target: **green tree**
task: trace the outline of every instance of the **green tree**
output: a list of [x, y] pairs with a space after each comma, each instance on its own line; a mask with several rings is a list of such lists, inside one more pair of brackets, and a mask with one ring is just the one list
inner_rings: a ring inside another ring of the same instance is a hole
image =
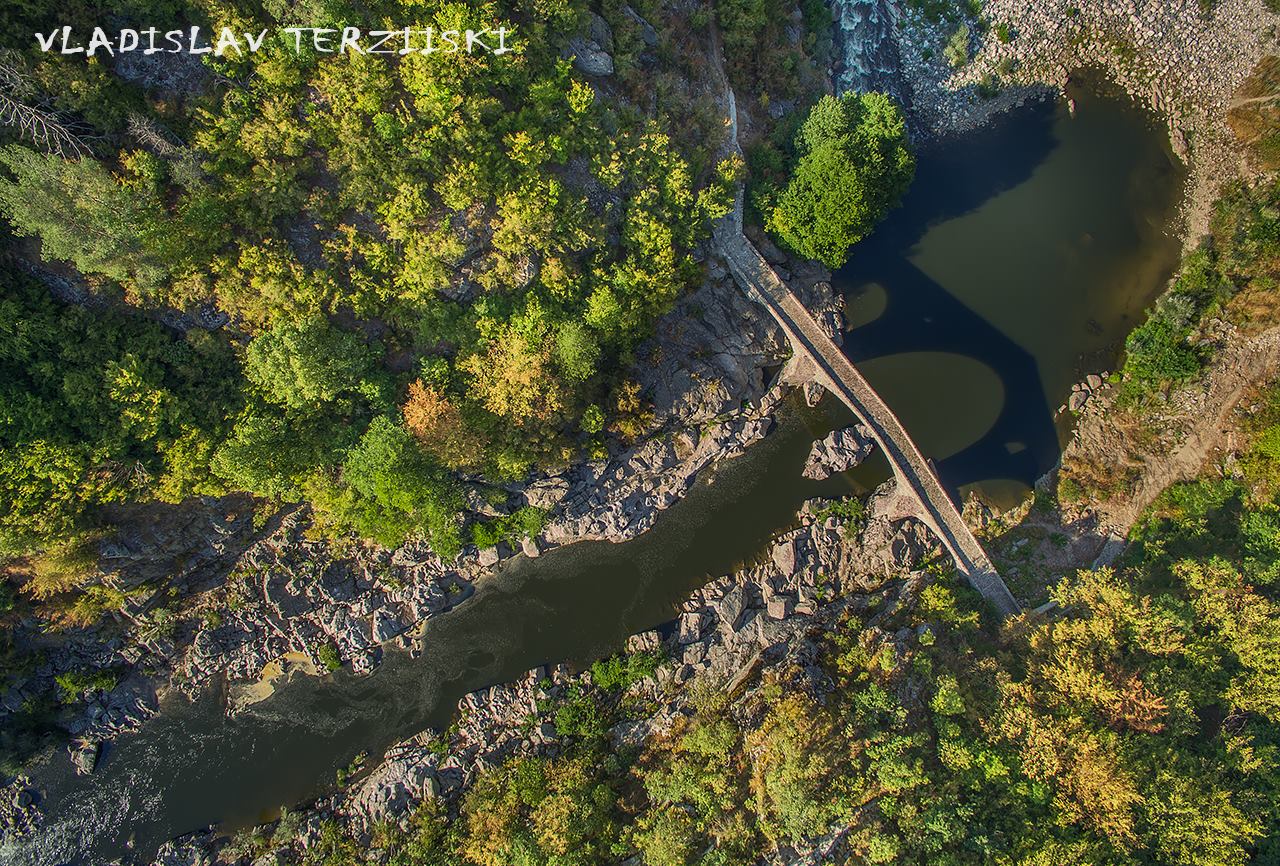
[[317, 317], [298, 323], [281, 324], [254, 339], [246, 354], [245, 374], [271, 402], [293, 409], [315, 409], [344, 397], [362, 395], [378, 399], [379, 393], [373, 351], [358, 335], [336, 328], [325, 319]]
[[578, 322], [573, 321], [562, 324], [556, 337], [555, 354], [557, 365], [567, 379], [573, 382], [583, 382], [594, 376], [601, 353], [598, 342], [587, 327]]
[[905, 119], [900, 109], [885, 94], [871, 93], [846, 93], [841, 99], [825, 95], [813, 108], [794, 140], [799, 159], [788, 183], [767, 219], [767, 226], [789, 249], [834, 268], [844, 264], [849, 248], [863, 238], [888, 211], [898, 203], [914, 176], [915, 161], [908, 147]]
[[436, 553], [447, 559], [456, 555], [460, 548], [459, 513], [463, 504], [453, 479], [430, 462], [405, 426], [379, 415], [371, 423], [361, 439], [348, 453], [343, 463], [338, 485], [316, 504], [340, 525], [352, 528], [362, 535], [394, 547], [416, 531], [426, 532]]
[[128, 187], [116, 180], [101, 164], [90, 158], [67, 160], [16, 145], [0, 148], [0, 162], [10, 173], [11, 179], [0, 180], [0, 208], [20, 234], [40, 238], [45, 258], [69, 260], [86, 273], [100, 274], [137, 289], [145, 296], [154, 297], [180, 260], [181, 249], [173, 224], [154, 195], [144, 188]]

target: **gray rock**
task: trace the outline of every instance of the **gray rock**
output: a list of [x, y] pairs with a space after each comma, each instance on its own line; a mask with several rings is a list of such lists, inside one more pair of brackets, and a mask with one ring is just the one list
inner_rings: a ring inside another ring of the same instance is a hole
[[701, 636], [705, 619], [703, 611], [684, 612], [679, 618], [678, 644], [688, 644], [698, 640]]
[[748, 588], [744, 585], [739, 585], [730, 589], [716, 607], [717, 616], [720, 622], [721, 630], [725, 632], [734, 632], [739, 628], [741, 617], [748, 607]]
[[641, 37], [647, 46], [654, 47], [658, 44], [658, 34], [651, 24], [637, 13], [630, 5], [624, 5], [622, 10], [624, 15], [639, 26], [641, 33]]
[[214, 857], [204, 849], [198, 840], [183, 844], [173, 841], [165, 842], [157, 852], [153, 862], [153, 866], [209, 866], [215, 862]]
[[632, 635], [628, 639], [626, 645], [627, 652], [632, 653], [651, 651], [658, 649], [661, 644], [661, 639], [660, 634], [656, 631], [648, 631]]
[[612, 32], [608, 23], [599, 14], [592, 12], [590, 18], [588, 34], [591, 40], [600, 46], [603, 50], [611, 52], [615, 49]]
[[404, 626], [392, 615], [384, 611], [378, 611], [373, 614], [371, 633], [372, 640], [376, 643], [384, 643], [401, 634], [404, 630]]
[[73, 742], [69, 748], [72, 763], [78, 775], [89, 775], [95, 770], [100, 751], [100, 743], [96, 741], [81, 741]]
[[571, 39], [566, 50], [567, 55], [572, 57], [575, 68], [586, 75], [596, 77], [604, 77], [612, 75], [614, 71], [614, 64], [611, 55], [595, 42], [579, 36]]
[[707, 658], [708, 652], [708, 646], [703, 643], [694, 642], [685, 646], [680, 659], [686, 666], [697, 667]]
[[478, 554], [478, 564], [483, 568], [489, 568], [497, 564], [501, 559], [497, 546], [481, 549]]
[[413, 804], [439, 795], [440, 783], [435, 771], [436, 757], [430, 746], [430, 737], [420, 735], [392, 747], [379, 765], [351, 791], [343, 807], [344, 811], [369, 825], [383, 818], [403, 814]]
[[822, 440], [814, 443], [811, 449], [802, 473], [804, 477], [816, 480], [822, 480], [834, 473], [846, 471], [857, 466], [870, 454], [875, 445], [869, 430], [863, 425], [859, 424], [834, 431]]
[[794, 540], [787, 540], [774, 545], [771, 556], [773, 563], [784, 576], [789, 576], [797, 572], [798, 562], [796, 547]]
[[791, 615], [794, 609], [794, 599], [788, 595], [777, 595], [769, 600], [766, 610], [768, 616], [773, 619], [777, 620], [781, 620], [785, 619]]
[[534, 483], [527, 487], [524, 493], [527, 505], [547, 511], [554, 509], [564, 498], [570, 490], [570, 483], [562, 477], [552, 477]]

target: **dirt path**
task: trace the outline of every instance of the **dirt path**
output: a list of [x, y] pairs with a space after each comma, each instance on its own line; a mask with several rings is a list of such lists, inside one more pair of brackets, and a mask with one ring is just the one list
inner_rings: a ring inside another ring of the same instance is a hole
[[1223, 445], [1230, 427], [1229, 416], [1236, 405], [1250, 388], [1280, 374], [1280, 325], [1249, 339], [1236, 343], [1213, 363], [1202, 388], [1189, 408], [1189, 422], [1180, 445], [1169, 455], [1150, 456], [1146, 459], [1137, 489], [1132, 496], [1124, 500], [1113, 500], [1100, 504], [1097, 510], [1104, 525], [1114, 534], [1124, 536], [1161, 492], [1174, 483], [1196, 477], [1213, 450]]

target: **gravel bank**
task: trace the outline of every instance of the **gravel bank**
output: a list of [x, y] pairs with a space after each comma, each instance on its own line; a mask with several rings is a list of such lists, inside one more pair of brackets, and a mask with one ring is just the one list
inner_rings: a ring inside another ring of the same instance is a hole
[[1277, 51], [1276, 34], [1280, 18], [1268, 11], [1261, 0], [1217, 0], [1211, 14], [1203, 13], [1197, 0], [986, 0], [982, 22], [969, 19], [968, 60], [957, 68], [944, 55], [944, 47], [961, 25], [929, 22], [911, 10], [899, 10], [894, 35], [915, 128], [926, 137], [943, 137], [975, 128], [997, 113], [1032, 100], [1062, 94], [1071, 76], [1081, 70], [1098, 70], [1137, 101], [1157, 113], [1169, 127], [1172, 150], [1191, 168], [1186, 211], [1186, 238], [1197, 238], [1207, 227], [1209, 208], [1221, 183], [1250, 173], [1224, 119], [1234, 92], [1262, 57]]

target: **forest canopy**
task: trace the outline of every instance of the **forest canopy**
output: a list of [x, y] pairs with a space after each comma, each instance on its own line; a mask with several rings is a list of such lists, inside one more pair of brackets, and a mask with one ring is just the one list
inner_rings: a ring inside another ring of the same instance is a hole
[[[761, 134], [776, 135], [808, 116], [795, 142], [799, 160], [770, 223], [795, 252], [829, 260], [868, 230], [911, 179], [901, 112], [879, 94], [817, 99], [830, 46], [828, 16], [804, 3], [805, 43], [780, 49], [781, 0], [697, 9], [579, 0], [488, 0], [482, 3], [198, 0], [139, 0], [114, 7], [111, 22], [99, 21], [97, 5], [33, 0], [0, 11], [0, 96], [9, 122], [0, 125], [0, 212], [7, 228], [1, 290], [12, 317], [1, 336], [9, 414], [0, 443], [0, 553], [51, 552], [103, 528], [106, 506], [246, 492], [264, 502], [309, 502], [317, 529], [335, 536], [353, 532], [389, 546], [422, 536], [446, 559], [470, 541], [492, 543], [536, 523], [514, 515], [513, 485], [643, 435], [656, 426], [633, 374], [636, 350], [680, 294], [702, 283], [709, 224], [731, 207], [744, 167], [727, 146], [720, 87], [707, 62], [714, 27], [724, 32], [729, 74], [744, 93], [787, 95], [789, 106], [761, 123]], [[31, 34], [54, 32], [65, 19], [110, 30], [187, 27], [252, 33], [345, 24], [506, 28], [513, 51], [501, 54], [331, 55], [269, 35], [253, 52], [64, 55], [40, 51]], [[577, 58], [584, 33], [609, 54], [607, 68]], [[858, 161], [832, 192], [818, 175], [855, 155]], [[833, 223], [832, 207], [857, 220]]]
[[[714, 159], [723, 127], [699, 92], [706, 28], [642, 3], [590, 10], [577, 0], [452, 3], [136, 3], [113, 10], [113, 27], [196, 25], [249, 31], [352, 21], [507, 27], [519, 50], [499, 55], [326, 56], [270, 38], [251, 54], [90, 57], [41, 53], [30, 38], [68, 18], [93, 23], [98, 9], [36, 1], [0, 12], [0, 97], [51, 132], [43, 137], [0, 126], [0, 211], [9, 222], [9, 254], [31, 278], [8, 266], [3, 276], [6, 426], [2, 437], [3, 545], [9, 553], [42, 548], [93, 528], [97, 505], [242, 490], [269, 499], [310, 500], [321, 524], [393, 544], [421, 531], [446, 556], [462, 544], [463, 499], [468, 488], [492, 489], [601, 449], [605, 433], [635, 434], [643, 414], [627, 376], [633, 351], [674, 299], [702, 279], [691, 254], [730, 195], [737, 171]], [[586, 75], [562, 49], [573, 36], [593, 28], [613, 51], [615, 73]], [[48, 299], [50, 283], [60, 283], [93, 307], [68, 309]], [[662, 50], [652, 46], [646, 13], [662, 26]]]

